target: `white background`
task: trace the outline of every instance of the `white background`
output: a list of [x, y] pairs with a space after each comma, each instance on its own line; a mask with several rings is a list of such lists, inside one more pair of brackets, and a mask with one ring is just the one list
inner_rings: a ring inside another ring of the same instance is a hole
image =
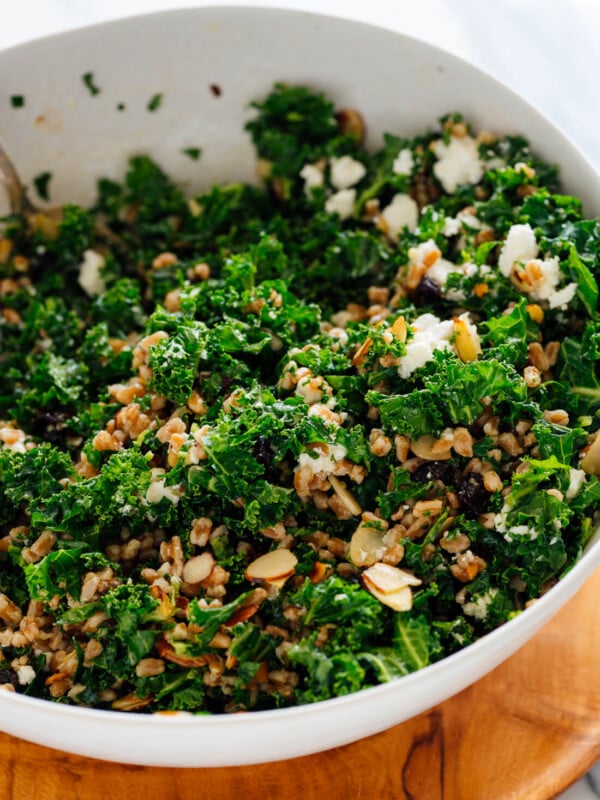
[[[587, 156], [596, 168], [600, 170], [600, 0], [419, 0], [410, 3], [406, 0], [279, 0], [275, 3], [256, 0], [235, 0], [227, 5], [267, 5], [302, 9], [357, 19], [395, 29], [442, 47], [481, 67], [514, 89], [562, 128]], [[179, 0], [175, 4], [163, 0], [9, 0], [3, 0], [0, 28], [0, 49], [32, 38], [109, 19], [168, 8], [218, 4], [192, 0]], [[591, 789], [589, 781], [581, 781], [563, 796], [562, 800], [589, 800], [599, 797]]]

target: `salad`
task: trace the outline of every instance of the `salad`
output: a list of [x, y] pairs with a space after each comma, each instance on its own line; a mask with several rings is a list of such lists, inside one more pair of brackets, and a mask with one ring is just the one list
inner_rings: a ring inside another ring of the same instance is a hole
[[0, 687], [53, 701], [124, 711], [215, 713], [265, 709], [324, 700], [406, 675], [467, 645], [525, 610], [572, 567], [593, 535], [600, 496], [598, 273], [600, 269], [600, 223], [584, 218], [579, 200], [559, 193], [557, 170], [534, 157], [525, 138], [472, 130], [459, 114], [447, 115], [434, 130], [412, 138], [387, 134], [376, 153], [364, 149], [365, 121], [356, 109], [338, 109], [322, 93], [278, 84], [255, 108], [246, 129], [254, 142], [262, 185], [226, 184], [189, 199], [147, 155], [133, 157], [123, 181], [99, 180], [96, 204], [6, 218], [0, 251]]

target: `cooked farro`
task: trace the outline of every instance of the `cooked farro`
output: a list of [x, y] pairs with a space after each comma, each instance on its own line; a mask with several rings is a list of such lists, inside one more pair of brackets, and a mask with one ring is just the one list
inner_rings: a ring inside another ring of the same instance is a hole
[[591, 537], [600, 500], [599, 380], [600, 328], [596, 311], [600, 225], [583, 217], [576, 199], [555, 195], [556, 172], [532, 156], [523, 138], [474, 133], [457, 114], [443, 119], [440, 130], [411, 139], [389, 136], [375, 155], [361, 147], [366, 123], [354, 108], [335, 112], [327, 99], [301, 88], [276, 86], [248, 127], [256, 146], [264, 188], [230, 184], [188, 200], [147, 157], [132, 158], [124, 185], [102, 180], [94, 209], [65, 206], [61, 220], [8, 220], [0, 242], [0, 353], [3, 375], [0, 416], [0, 688], [75, 704], [143, 713], [163, 711], [232, 712], [323, 700], [404, 675], [463, 647], [528, 607], [570, 567]]

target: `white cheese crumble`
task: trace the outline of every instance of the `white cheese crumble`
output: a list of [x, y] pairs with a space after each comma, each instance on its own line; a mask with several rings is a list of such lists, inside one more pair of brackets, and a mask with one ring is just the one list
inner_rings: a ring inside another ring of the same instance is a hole
[[477, 141], [468, 135], [463, 137], [452, 137], [447, 145], [442, 139], [433, 143], [432, 148], [438, 160], [433, 167], [434, 174], [448, 194], [454, 193], [459, 186], [466, 183], [476, 184], [482, 179], [485, 167], [479, 156]]
[[585, 481], [585, 477], [586, 473], [583, 470], [572, 468], [571, 467], [569, 475], [570, 481], [569, 486], [566, 492], [566, 499], [570, 500], [577, 496], [581, 489]]
[[419, 211], [417, 203], [407, 194], [400, 193], [393, 196], [390, 204], [381, 211], [381, 218], [385, 221], [387, 228], [387, 234], [390, 239], [396, 240], [403, 227], [407, 227], [410, 231], [414, 231], [418, 223]]
[[477, 619], [482, 620], [487, 617], [489, 607], [498, 593], [498, 588], [490, 588], [487, 592], [479, 596], [476, 600], [465, 603], [461, 606], [464, 613]]
[[460, 233], [462, 229], [461, 223], [458, 218], [450, 217], [446, 217], [444, 223], [444, 227], [442, 230], [442, 234], [446, 237], [451, 237], [456, 235]]
[[305, 183], [304, 188], [306, 193], [309, 193], [311, 189], [321, 187], [324, 182], [324, 174], [322, 169], [313, 164], [305, 164], [299, 174]]
[[356, 198], [356, 189], [343, 189], [330, 196], [325, 203], [325, 211], [332, 214], [337, 213], [341, 219], [346, 219], [352, 215]]
[[567, 285], [553, 294], [548, 298], [548, 301], [550, 308], [559, 308], [564, 310], [573, 299], [577, 289], [577, 284], [573, 282]]
[[339, 190], [348, 189], [358, 183], [366, 175], [366, 168], [361, 162], [347, 155], [337, 158], [333, 156], [330, 160], [330, 181], [333, 187]]
[[509, 277], [515, 263], [524, 263], [536, 258], [539, 251], [534, 232], [529, 224], [519, 224], [511, 227], [502, 246], [498, 261], [499, 270], [505, 277]]
[[537, 259], [532, 259], [527, 264], [538, 268], [540, 276], [532, 285], [532, 287], [528, 294], [533, 300], [548, 300], [557, 293], [557, 287], [561, 277], [559, 258], [553, 257], [545, 260]]
[[104, 266], [105, 260], [103, 256], [92, 249], [87, 249], [83, 255], [83, 260], [80, 265], [79, 270], [78, 283], [88, 296], [104, 293], [106, 288], [104, 281], [100, 274], [100, 270]]
[[347, 454], [346, 448], [342, 445], [321, 445], [325, 448], [325, 452], [319, 452], [317, 459], [310, 454], [316, 451], [300, 453], [298, 461], [299, 467], [308, 466], [313, 473], [321, 473], [329, 474], [333, 472], [338, 462], [343, 460]]
[[18, 667], [16, 671], [18, 679], [19, 685], [28, 685], [35, 679], [36, 675], [35, 670], [29, 665], [23, 665], [25, 666]]
[[414, 168], [414, 161], [412, 153], [410, 149], [404, 147], [398, 154], [393, 163], [392, 168], [393, 173], [399, 175], [411, 175]]
[[[433, 263], [442, 256], [437, 245], [433, 239], [429, 239], [426, 241], [421, 243], [415, 247], [410, 248], [408, 251], [409, 262], [416, 265], [420, 265], [424, 263]], [[435, 252], [435, 259], [431, 257]]]
[[165, 479], [164, 477], [159, 480], [153, 481], [149, 486], [146, 493], [146, 501], [150, 504], [154, 504], [158, 503], [164, 498], [168, 499], [173, 505], [178, 505], [180, 498], [180, 493], [182, 489], [182, 485], [165, 486]]
[[0, 427], [0, 442], [4, 448], [8, 449], [16, 453], [24, 453], [28, 450], [25, 446], [25, 433], [21, 430], [6, 426]]
[[429, 313], [420, 316], [412, 323], [413, 337], [406, 342], [406, 354], [400, 358], [398, 369], [400, 376], [406, 380], [414, 371], [420, 368], [433, 358], [433, 351], [447, 349], [451, 346], [449, 341], [453, 332], [453, 320], [442, 321], [434, 315]]
[[495, 515], [494, 524], [496, 530], [501, 533], [505, 532], [507, 529], [507, 517], [512, 507], [505, 502], [500, 512]]
[[538, 533], [535, 528], [524, 525], [518, 525], [510, 528], [504, 533], [504, 538], [508, 543], [512, 542], [514, 536], [523, 537], [527, 537], [532, 540], [536, 540]]

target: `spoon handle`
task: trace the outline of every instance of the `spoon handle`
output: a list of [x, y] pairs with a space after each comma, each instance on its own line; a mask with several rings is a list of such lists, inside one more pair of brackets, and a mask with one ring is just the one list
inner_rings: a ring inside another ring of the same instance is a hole
[[3, 182], [8, 196], [11, 213], [17, 215], [21, 215], [30, 212], [35, 212], [35, 208], [28, 198], [25, 190], [15, 167], [7, 153], [4, 144], [0, 136], [0, 181]]

